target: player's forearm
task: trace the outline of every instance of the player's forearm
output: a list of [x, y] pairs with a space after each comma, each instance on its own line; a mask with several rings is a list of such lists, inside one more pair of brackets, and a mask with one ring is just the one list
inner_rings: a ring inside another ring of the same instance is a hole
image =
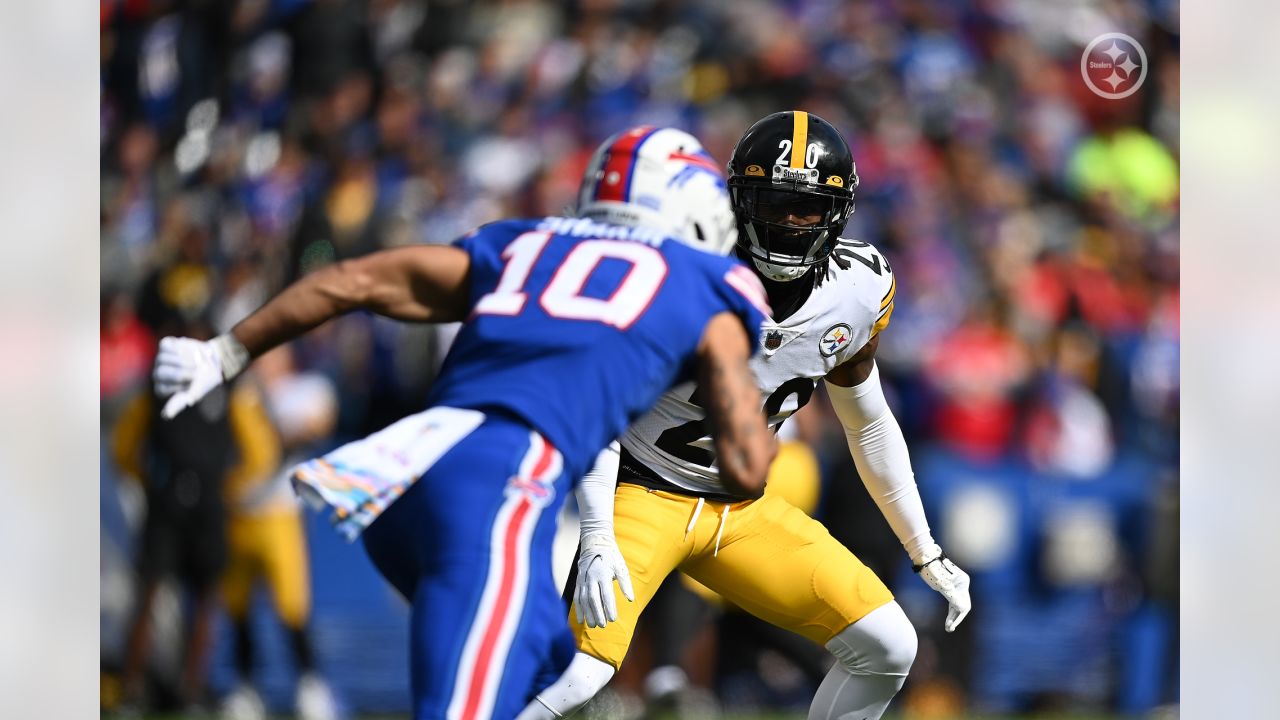
[[760, 410], [761, 399], [754, 377], [747, 366], [749, 347], [740, 322], [731, 316], [723, 315], [713, 319], [713, 323], [728, 318], [732, 325], [721, 323], [713, 331], [710, 325], [702, 347], [702, 361], [699, 367], [701, 387], [706, 388], [707, 416], [712, 428], [721, 478], [727, 488], [755, 498], [762, 494], [770, 463], [776, 453], [776, 440], [766, 427]]
[[462, 320], [468, 309], [468, 279], [470, 256], [457, 247], [420, 245], [385, 250], [355, 259], [337, 262], [307, 276], [290, 286], [233, 329], [233, 335], [253, 357], [302, 334], [328, 320], [356, 309], [362, 309], [395, 319], [410, 322], [444, 322]]
[[312, 273], [292, 284], [234, 327], [230, 334], [255, 358], [264, 353], [299, 336], [333, 318], [359, 308], [367, 306], [372, 295], [372, 280], [351, 261], [343, 261], [328, 266]]
[[915, 559], [933, 540], [912, 470], [908, 449], [900, 427], [884, 398], [880, 385], [878, 369], [874, 369], [864, 382], [851, 388], [828, 384], [827, 388], [834, 408], [844, 427], [850, 451], [863, 482], [872, 498], [910, 556]]
[[852, 455], [859, 473], [869, 493], [910, 557], [916, 558], [933, 540], [910, 462], [907, 447], [899, 425], [890, 411], [856, 436], [847, 434]]
[[593, 468], [585, 475], [575, 491], [575, 496], [579, 507], [580, 527], [580, 534], [607, 533], [612, 537], [613, 523], [614, 495], [620, 458], [618, 441], [614, 441], [599, 454]]

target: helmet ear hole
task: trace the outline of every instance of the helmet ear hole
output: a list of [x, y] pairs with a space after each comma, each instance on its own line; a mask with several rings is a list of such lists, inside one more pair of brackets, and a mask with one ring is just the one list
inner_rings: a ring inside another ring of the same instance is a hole
[[703, 230], [701, 224], [697, 223], [694, 223], [694, 229], [696, 237], [699, 243], [705, 243], [707, 239], [706, 235]]

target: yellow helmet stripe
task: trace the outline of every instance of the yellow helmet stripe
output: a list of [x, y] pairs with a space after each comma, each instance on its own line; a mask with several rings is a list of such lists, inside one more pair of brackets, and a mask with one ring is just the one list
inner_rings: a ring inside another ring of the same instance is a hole
[[808, 115], [806, 111], [793, 111], [793, 135], [789, 167], [795, 169], [804, 169], [804, 158], [807, 147]]

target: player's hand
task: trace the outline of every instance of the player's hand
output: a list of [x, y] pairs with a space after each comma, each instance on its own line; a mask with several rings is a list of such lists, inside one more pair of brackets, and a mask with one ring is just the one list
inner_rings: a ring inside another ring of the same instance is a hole
[[971, 608], [971, 601], [969, 591], [970, 579], [968, 575], [951, 561], [937, 544], [933, 544], [924, 550], [918, 558], [913, 558], [914, 569], [931, 588], [938, 592], [947, 600], [949, 607], [945, 625], [946, 632], [953, 632], [968, 614]]
[[628, 568], [612, 534], [590, 533], [582, 536], [575, 591], [575, 612], [578, 622], [590, 627], [604, 627], [607, 623], [619, 619], [612, 582], [616, 579], [623, 595], [630, 601], [635, 601]]
[[200, 341], [189, 338], [165, 337], [160, 342], [153, 372], [153, 378], [157, 394], [162, 397], [171, 396], [162, 409], [161, 416], [165, 419], [171, 419], [183, 410], [195, 404], [224, 381], [222, 353], [215, 341]]

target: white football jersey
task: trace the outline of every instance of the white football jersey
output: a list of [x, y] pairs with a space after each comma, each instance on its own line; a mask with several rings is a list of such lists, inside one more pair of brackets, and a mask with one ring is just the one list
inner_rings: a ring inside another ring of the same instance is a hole
[[[782, 422], [810, 400], [817, 385], [831, 370], [853, 357], [873, 336], [887, 326], [892, 312], [897, 282], [882, 255], [869, 244], [841, 238], [834, 252], [849, 265], [843, 269], [833, 258], [827, 275], [796, 312], [779, 323], [767, 318], [761, 328], [760, 351], [749, 363], [760, 387], [769, 426], [776, 431]], [[695, 382], [686, 382], [665, 393], [650, 411], [631, 426], [622, 437], [624, 469], [637, 461], [648, 470], [647, 482], [670, 490], [717, 496], [730, 495], [719, 479], [710, 432]]]

